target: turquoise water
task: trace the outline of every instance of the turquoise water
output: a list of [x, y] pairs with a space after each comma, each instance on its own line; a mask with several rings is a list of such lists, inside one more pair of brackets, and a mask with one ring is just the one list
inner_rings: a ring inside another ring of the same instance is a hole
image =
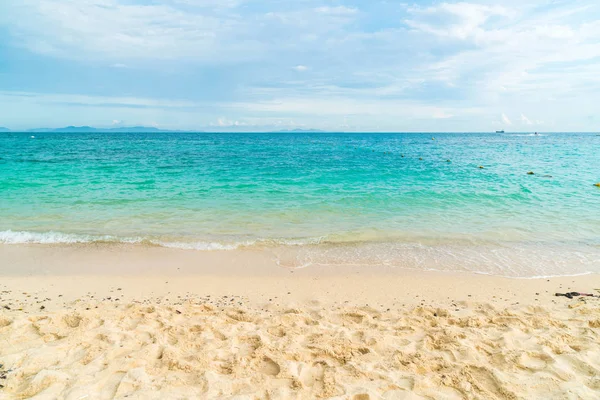
[[270, 251], [282, 265], [292, 267], [333, 264], [386, 265], [413, 268], [472, 271], [518, 277], [600, 272], [600, 189], [593, 184], [600, 181], [600, 136], [589, 134], [415, 134], [295, 134], [279, 133], [245, 134], [171, 133], [0, 133], [0, 243], [32, 243], [127, 242], [201, 250], [260, 249]]

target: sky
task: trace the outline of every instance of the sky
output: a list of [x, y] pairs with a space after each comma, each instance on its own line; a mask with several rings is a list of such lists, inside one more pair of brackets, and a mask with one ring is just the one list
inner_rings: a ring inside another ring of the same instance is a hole
[[167, 129], [252, 131], [288, 129], [318, 129], [336, 131], [600, 131], [600, 3], [596, 0], [518, 0], [463, 2], [366, 0], [0, 0], [0, 125], [16, 130], [43, 127], [79, 126], [114, 127], [143, 125]]

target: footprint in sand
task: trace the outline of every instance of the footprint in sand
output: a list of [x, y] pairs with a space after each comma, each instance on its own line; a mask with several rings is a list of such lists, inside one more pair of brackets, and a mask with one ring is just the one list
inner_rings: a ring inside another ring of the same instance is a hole
[[237, 354], [241, 357], [248, 357], [253, 355], [256, 350], [262, 346], [262, 339], [258, 336], [249, 336], [245, 337], [242, 337], [235, 341], [238, 342], [235, 347], [239, 349]]
[[356, 313], [358, 312], [355, 312], [351, 313], [345, 313], [341, 315], [342, 318], [349, 321], [353, 322], [357, 324], [361, 324], [368, 317], [366, 314]]
[[82, 318], [77, 315], [73, 314], [75, 315], [66, 315], [63, 319], [64, 323], [69, 327], [72, 328], [78, 328], [82, 320]]
[[280, 338], [285, 336], [287, 334], [286, 333], [285, 329], [281, 326], [277, 326], [275, 327], [269, 327], [267, 330], [268, 333], [272, 335]]
[[259, 366], [259, 370], [261, 373], [266, 375], [275, 376], [279, 374], [281, 369], [279, 365], [269, 357], [264, 357]]
[[304, 365], [300, 367], [299, 375], [299, 379], [303, 386], [308, 387], [312, 387], [314, 386], [323, 380], [324, 372], [324, 367], [322, 363], [318, 362], [311, 365], [313, 366]]
[[518, 365], [523, 368], [531, 370], [539, 370], [546, 369], [547, 365], [554, 362], [553, 358], [543, 353], [525, 352], [519, 357]]

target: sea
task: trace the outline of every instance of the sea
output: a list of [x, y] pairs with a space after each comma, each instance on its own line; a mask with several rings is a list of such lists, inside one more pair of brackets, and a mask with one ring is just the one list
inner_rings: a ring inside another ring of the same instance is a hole
[[189, 251], [267, 251], [284, 268], [320, 268], [333, 265], [383, 266], [412, 269], [469, 272], [519, 278], [600, 273], [600, 188], [594, 185], [600, 181], [600, 136], [592, 133], [497, 134], [489, 133], [72, 133], [0, 133], [0, 245], [70, 245], [127, 243], [131, 245], [171, 247]]

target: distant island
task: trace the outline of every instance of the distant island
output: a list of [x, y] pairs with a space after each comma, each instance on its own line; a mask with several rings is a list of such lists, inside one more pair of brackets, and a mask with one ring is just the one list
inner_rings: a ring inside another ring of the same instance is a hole
[[4, 127], [0, 127], [0, 132], [10, 132], [10, 129]]

